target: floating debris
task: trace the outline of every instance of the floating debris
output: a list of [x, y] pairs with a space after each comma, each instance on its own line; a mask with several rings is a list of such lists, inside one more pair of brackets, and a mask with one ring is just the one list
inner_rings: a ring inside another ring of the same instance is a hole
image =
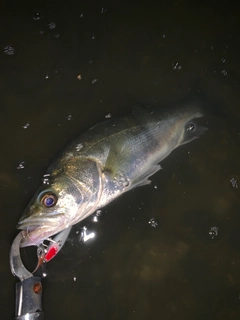
[[177, 62], [173, 64], [172, 63], [173, 69], [174, 70], [178, 70], [178, 71], [182, 69], [182, 66]]
[[92, 80], [92, 84], [96, 83], [97, 81], [96, 77], [95, 79]]
[[209, 233], [209, 234], [213, 240], [218, 234], [218, 228], [216, 227], [211, 227]]
[[229, 75], [228, 74], [227, 70], [222, 70], [221, 73], [225, 76]]
[[238, 182], [238, 180], [233, 177], [233, 178], [230, 179], [231, 184], [233, 188], [238, 188], [239, 187]]
[[154, 187], [156, 190], [158, 188], [156, 184]]
[[67, 118], [68, 121], [74, 120], [72, 118], [72, 115], [68, 115]]
[[83, 79], [82, 78], [80, 74], [77, 76], [78, 81], [79, 80]]
[[107, 12], [107, 8], [102, 7], [101, 10], [101, 14], [105, 14]]
[[228, 60], [225, 58], [223, 58], [221, 59], [222, 63], [224, 63]]
[[56, 23], [54, 22], [52, 22], [48, 24], [49, 29], [52, 30], [56, 28]]
[[45, 76], [45, 79], [49, 79], [49, 75], [47, 73]]
[[77, 278], [75, 277], [73, 277], [73, 281], [76, 282]]
[[41, 19], [41, 14], [38, 12], [36, 12], [33, 17], [33, 21], [34, 19], [36, 21]]
[[27, 129], [30, 125], [29, 121], [28, 123], [27, 121], [22, 127], [25, 129]]
[[9, 45], [8, 45], [4, 47], [4, 53], [8, 55], [14, 55], [15, 53], [15, 48], [13, 46]]
[[84, 13], [80, 14], [80, 18], [83, 18], [84, 15], [82, 14]]
[[107, 119], [111, 118], [111, 114], [109, 112], [106, 116], [105, 114], [105, 118]]
[[19, 169], [24, 169], [25, 165], [24, 167], [25, 161], [21, 161], [21, 163], [20, 161], [16, 168]]
[[151, 218], [148, 223], [152, 226], [150, 227], [152, 227], [156, 228], [158, 225], [158, 224], [155, 220], [154, 218]]

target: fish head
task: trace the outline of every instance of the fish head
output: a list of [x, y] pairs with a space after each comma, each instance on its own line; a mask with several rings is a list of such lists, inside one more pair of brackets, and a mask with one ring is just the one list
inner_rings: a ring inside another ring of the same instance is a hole
[[34, 245], [38, 246], [45, 240], [54, 235], [67, 228], [75, 222], [78, 217], [77, 214], [82, 201], [82, 193], [70, 180], [67, 176], [59, 176], [61, 177], [56, 177], [51, 181], [42, 185], [33, 197], [19, 221], [17, 228], [23, 230], [23, 239], [20, 246], [24, 247]]
[[43, 181], [42, 185], [33, 197], [23, 214], [18, 223], [18, 229], [23, 230], [24, 237], [21, 243], [22, 247], [33, 245], [37, 246], [50, 237], [79, 222], [94, 212], [97, 207], [102, 191], [102, 183], [99, 165], [91, 159], [83, 159], [81, 158], [77, 160], [70, 156], [64, 163], [61, 159], [54, 164], [49, 169], [50, 174], [45, 175]]

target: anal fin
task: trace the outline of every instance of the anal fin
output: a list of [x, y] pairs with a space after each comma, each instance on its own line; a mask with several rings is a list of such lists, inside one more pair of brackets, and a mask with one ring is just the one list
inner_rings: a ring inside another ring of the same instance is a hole
[[131, 183], [128, 189], [129, 190], [130, 190], [137, 187], [147, 185], [151, 183], [151, 180], [147, 179], [161, 169], [161, 166], [159, 165], [153, 165], [146, 171], [142, 174], [135, 178]]

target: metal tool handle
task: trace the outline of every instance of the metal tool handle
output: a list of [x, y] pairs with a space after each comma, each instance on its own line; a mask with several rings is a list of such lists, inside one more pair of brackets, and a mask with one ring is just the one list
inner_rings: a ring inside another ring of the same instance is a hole
[[20, 243], [23, 236], [21, 232], [20, 232], [13, 242], [10, 253], [10, 265], [13, 275], [17, 276], [21, 280], [16, 284], [15, 301], [15, 320], [44, 320], [44, 314], [42, 310], [42, 278], [38, 276], [34, 276], [32, 273], [27, 270], [22, 262], [20, 252]]
[[44, 315], [42, 309], [42, 288], [41, 277], [33, 276], [25, 280], [21, 281], [16, 284], [16, 296], [15, 315], [15, 319], [22, 320], [33, 320], [31, 319], [40, 320], [44, 320]]

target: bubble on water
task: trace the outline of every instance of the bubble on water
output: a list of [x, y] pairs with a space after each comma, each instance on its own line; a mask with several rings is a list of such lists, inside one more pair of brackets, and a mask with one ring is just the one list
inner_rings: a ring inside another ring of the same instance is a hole
[[44, 184], [49, 185], [50, 183], [50, 174], [44, 174], [43, 177], [42, 181], [43, 183]]
[[182, 69], [182, 66], [177, 62], [172, 64], [173, 68], [173, 70], [178, 70], [178, 71]]
[[227, 70], [222, 70], [221, 73], [225, 76], [229, 75], [228, 74]]
[[101, 210], [97, 210], [95, 215], [93, 217], [93, 222], [98, 222], [98, 219], [101, 214]]
[[97, 81], [96, 77], [95, 79], [92, 80], [92, 84], [96, 83]]
[[209, 233], [209, 234], [213, 240], [218, 234], [218, 228], [214, 226], [215, 227], [211, 227]]
[[21, 163], [20, 161], [16, 168], [19, 170], [20, 169], [24, 169], [25, 165], [25, 161], [21, 161]]
[[35, 12], [37, 13], [34, 13], [33, 20], [35, 20], [36, 21], [41, 19], [41, 14], [39, 12]]
[[233, 188], [238, 188], [239, 187], [238, 182], [238, 180], [233, 177], [233, 178], [230, 179], [231, 184]]
[[111, 114], [109, 113], [105, 115], [106, 120], [107, 119], [111, 118]]
[[228, 60], [225, 58], [223, 58], [221, 59], [222, 63], [224, 63]]
[[159, 225], [158, 224], [154, 218], [151, 218], [148, 223], [150, 224], [150, 226], [155, 228]]
[[13, 46], [9, 45], [8, 45], [4, 47], [4, 53], [8, 55], [14, 55], [15, 53], [15, 48]]
[[48, 26], [50, 30], [52, 30], [56, 28], [56, 23], [54, 21], [50, 23], [49, 22]]
[[101, 14], [105, 14], [107, 12], [107, 8], [102, 7], [101, 10]]
[[29, 121], [28, 123], [27, 121], [22, 127], [25, 129], [27, 129], [30, 125]]
[[72, 118], [72, 115], [68, 115], [67, 118], [68, 121], [74, 120]]
[[78, 145], [77, 143], [76, 150], [76, 151], [80, 151], [83, 147], [83, 144], [79, 143]]

